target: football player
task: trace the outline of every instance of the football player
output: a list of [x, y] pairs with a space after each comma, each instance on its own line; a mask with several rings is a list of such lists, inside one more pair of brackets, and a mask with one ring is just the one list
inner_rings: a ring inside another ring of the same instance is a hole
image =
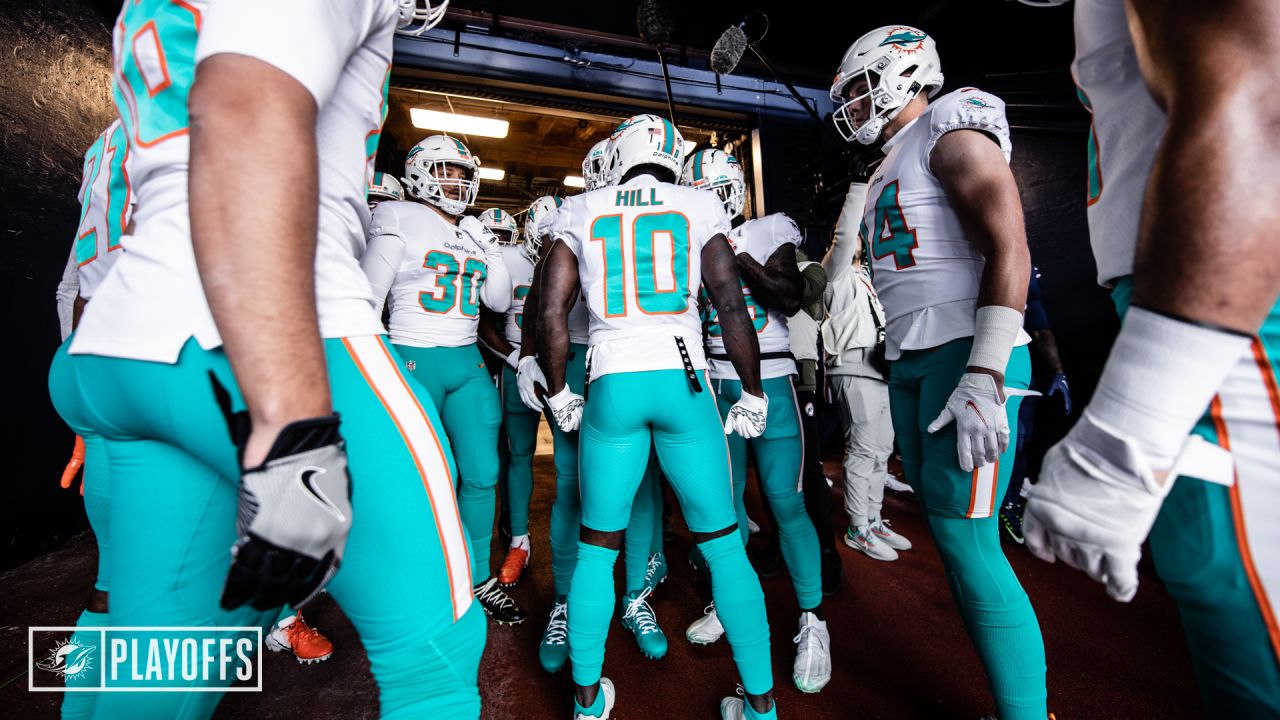
[[536, 446], [540, 414], [524, 405], [516, 385], [516, 369], [520, 354], [522, 314], [533, 280], [533, 264], [520, 245], [520, 232], [513, 215], [498, 208], [490, 208], [479, 215], [480, 222], [496, 237], [511, 283], [510, 305], [503, 314], [482, 312], [479, 333], [480, 342], [504, 361], [498, 383], [506, 441], [506, 472], [500, 483], [511, 530], [510, 547], [499, 569], [498, 584], [504, 588], [514, 587], [519, 581], [530, 560], [529, 509], [533, 486], [533, 456]]
[[[830, 638], [822, 606], [821, 558], [816, 531], [805, 510], [801, 474], [804, 458], [804, 443], [793, 379], [798, 369], [791, 353], [787, 317], [799, 310], [803, 285], [794, 251], [802, 238], [794, 221], [784, 214], [776, 213], [739, 224], [726, 236], [736, 255], [742, 294], [760, 345], [760, 375], [770, 411], [764, 435], [750, 439], [734, 434], [728, 436], [738, 528], [744, 547], [747, 541], [747, 519], [744, 498], [747, 476], [748, 442], [752, 449], [801, 611], [793, 680], [801, 692], [818, 693], [831, 678]], [[716, 193], [731, 221], [740, 220], [745, 203], [745, 177], [736, 158], [718, 149], [704, 149], [693, 154], [684, 165], [680, 185]], [[707, 354], [719, 411], [724, 418], [742, 395], [742, 384], [725, 349], [722, 330], [714, 307], [708, 307], [705, 321]], [[697, 645], [715, 642], [725, 632], [713, 604], [702, 618], [690, 625], [685, 636]]]
[[1008, 440], [1031, 375], [1022, 317], [1030, 266], [1018, 190], [1008, 164], [1012, 145], [1001, 99], [972, 87], [940, 95], [943, 76], [934, 39], [912, 26], [884, 26], [862, 36], [846, 51], [831, 89], [836, 127], [846, 139], [869, 145], [883, 138], [886, 157], [869, 184], [864, 208], [845, 208], [844, 224], [861, 217], [859, 233], [868, 245], [874, 284], [886, 314], [886, 357], [892, 362], [889, 386], [891, 415], [906, 469], [942, 558], [956, 603], [988, 675], [1001, 720], [1043, 720], [1046, 716], [1045, 649], [1034, 610], [1000, 547], [995, 508], [1008, 483], [1015, 448]]
[[1155, 568], [1178, 606], [1205, 708], [1212, 718], [1280, 717], [1280, 628], [1276, 603], [1280, 593], [1280, 432], [1280, 401], [1276, 359], [1280, 352], [1279, 257], [1275, 251], [1280, 158], [1273, 70], [1280, 59], [1280, 16], [1274, 3], [1256, 0], [1170, 6], [1148, 0], [1086, 0], [1075, 5], [1076, 54], [1072, 70], [1081, 98], [1094, 114], [1089, 145], [1088, 224], [1101, 285], [1107, 286], [1124, 321], [1091, 401], [1065, 439], [1049, 451], [1028, 501], [1024, 526], [1027, 545], [1039, 556], [1084, 570], [1118, 600], [1129, 601], [1137, 591], [1141, 544], [1149, 536]]
[[477, 218], [461, 214], [474, 203], [479, 188], [477, 160], [459, 139], [435, 134], [417, 143], [406, 156], [404, 184], [412, 200], [383, 202], [374, 210], [369, 245], [361, 261], [381, 310], [381, 299], [389, 296], [390, 338], [406, 367], [428, 391], [443, 420], [458, 467], [457, 504], [468, 534], [471, 564], [476, 599], [493, 620], [503, 625], [520, 623], [527, 617], [490, 572], [490, 547], [494, 522], [499, 464], [496, 453], [501, 415], [499, 398], [477, 346], [480, 303], [497, 313], [505, 313], [511, 301], [510, 281], [497, 239]]
[[371, 211], [376, 208], [379, 203], [386, 200], [395, 200], [400, 201], [404, 200], [404, 191], [400, 183], [394, 176], [381, 172], [375, 172], [368, 189], [368, 204]]
[[[124, 626], [268, 626], [286, 600], [299, 606], [326, 586], [360, 633], [378, 684], [383, 715], [479, 717], [476, 675], [485, 635], [483, 614], [473, 607], [465, 540], [454, 502], [448, 446], [429, 400], [397, 368], [357, 261], [369, 219], [364, 197], [372, 173], [369, 143], [380, 131], [396, 21], [412, 22], [416, 3], [292, 0], [270, 3], [193, 1], [182, 3], [126, 3], [114, 34], [114, 99], [128, 137], [130, 177], [138, 199], [126, 248], [87, 306], [71, 344], [54, 358], [49, 385], [57, 410], [75, 429], [103, 435], [112, 464], [110, 624]], [[208, 717], [222, 694], [215, 692], [105, 693], [95, 702], [95, 717]]]
[[[550, 532], [555, 600], [539, 649], [540, 664], [549, 672], [558, 672], [569, 658], [568, 635], [568, 597], [578, 555], [579, 531], [582, 515], [579, 475], [579, 433], [567, 432], [552, 422], [557, 489], [550, 519]], [[649, 474], [636, 493], [626, 531], [626, 598], [622, 610], [622, 625], [633, 634], [643, 655], [660, 660], [667, 653], [668, 643], [647, 600], [654, 586], [665, 578], [656, 574], [664, 568], [653, 557], [653, 525], [661, 522], [654, 510], [655, 486]], [[539, 326], [538, 313], [542, 266], [537, 248], [542, 248], [562, 198], [546, 196], [535, 201], [526, 214], [524, 247], [535, 264], [533, 287], [527, 297], [522, 325], [522, 347], [517, 380], [522, 398], [528, 407], [542, 412], [546, 407], [540, 395], [547, 385], [535, 356]], [[566, 369], [567, 384], [582, 389], [586, 375], [589, 316], [587, 307], [579, 296], [568, 314], [569, 352]], [[607, 187], [608, 181], [589, 175], [587, 181]]]
[[[57, 295], [62, 337], [64, 344], [77, 325], [80, 315], [122, 250], [122, 239], [129, 221], [133, 200], [126, 164], [128, 158], [127, 137], [120, 120], [116, 119], [93, 142], [86, 153], [78, 199], [81, 205], [80, 222]], [[110, 504], [110, 466], [105, 447], [105, 438], [98, 433], [88, 432], [76, 436], [72, 458], [62, 474], [61, 487], [70, 488], [83, 465], [84, 471], [80, 492], [84, 498], [85, 510], [98, 547], [97, 573], [89, 601], [76, 622], [76, 626], [97, 627], [108, 625], [108, 606], [111, 577]], [[79, 692], [64, 695], [61, 711], [63, 718], [86, 718], [92, 715], [96, 694]], [[99, 681], [90, 674], [67, 676], [67, 687], [96, 686]], [[99, 633], [87, 632], [84, 640], [93, 645]]]
[[[697, 544], [710, 567], [717, 612], [726, 629], [746, 696], [722, 700], [723, 717], [776, 718], [763, 594], [737, 529], [725, 433], [755, 437], [765, 432], [768, 402], [760, 381], [758, 340], [745, 306], [732, 249], [724, 239], [731, 225], [717, 196], [676, 185], [683, 161], [683, 139], [669, 120], [642, 114], [622, 122], [609, 139], [605, 168], [619, 184], [570, 198], [554, 217], [551, 247], [544, 266], [539, 311], [538, 356], [546, 377], [547, 405], [560, 429], [580, 432], [582, 519], [577, 561], [569, 594], [569, 630], [577, 720], [608, 717], [616, 695], [611, 682], [600, 675], [613, 600], [613, 568], [653, 442]], [[722, 424], [706, 371], [697, 298], [704, 282], [724, 330], [726, 351], [743, 383], [743, 393]], [[581, 292], [590, 311], [587, 403], [565, 383], [569, 344], [567, 315]]]

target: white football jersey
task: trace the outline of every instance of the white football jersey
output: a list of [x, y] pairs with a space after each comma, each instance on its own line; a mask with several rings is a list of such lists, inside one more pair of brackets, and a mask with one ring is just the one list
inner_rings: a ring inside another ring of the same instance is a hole
[[533, 282], [534, 267], [523, 248], [518, 245], [501, 247], [501, 251], [504, 263], [510, 276], [512, 289], [511, 304], [505, 315], [504, 332], [505, 339], [517, 348], [521, 346], [523, 313], [526, 300]]
[[[361, 262], [374, 292], [380, 296], [384, 288], [389, 290], [390, 336], [393, 343], [419, 347], [459, 347], [477, 342], [480, 303], [504, 313], [511, 291], [505, 267], [496, 272], [498, 283], [486, 286], [490, 268], [480, 244], [461, 226], [450, 223], [431, 207], [417, 201], [384, 201], [374, 209], [369, 247]], [[491, 293], [501, 295], [502, 303], [494, 302]]]
[[74, 245], [80, 296], [86, 301], [90, 299], [116, 260], [121, 255], [123, 235], [128, 224], [132, 205], [131, 191], [126, 163], [128, 159], [127, 136], [118, 118], [101, 133], [87, 151], [84, 160], [82, 182], [78, 197], [81, 204], [81, 215]]
[[205, 350], [222, 344], [204, 295], [190, 237], [187, 185], [189, 149], [187, 99], [199, 61], [224, 52], [258, 58], [287, 74], [311, 92], [317, 106], [316, 135], [319, 158], [319, 218], [315, 281], [320, 331], [327, 338], [382, 334], [368, 282], [358, 264], [370, 215], [364, 201], [386, 106], [393, 33], [398, 21], [397, 4], [384, 0], [190, 0], [181, 3], [127, 2], [116, 23], [113, 42], [115, 102], [129, 137], [129, 168], [136, 199], [133, 233], [124, 241], [126, 250], [87, 308], [70, 352], [173, 363], [187, 340], [194, 337]]
[[[903, 350], [928, 349], [973, 334], [980, 284], [986, 257], [969, 242], [939, 180], [930, 172], [929, 157], [938, 140], [949, 131], [971, 128], [988, 134], [997, 141], [1007, 162], [1011, 156], [1011, 142], [1002, 99], [973, 88], [963, 88], [939, 97], [917, 118], [883, 144], [887, 155], [870, 182], [859, 234], [871, 256], [874, 285], [886, 315], [886, 353], [889, 360], [897, 359]], [[1018, 345], [1030, 341], [1021, 330]]]
[[730, 232], [730, 224], [719, 198], [713, 193], [662, 182], [642, 174], [624, 184], [569, 197], [556, 214], [552, 236], [565, 243], [578, 259], [581, 284], [590, 314], [589, 362], [592, 379], [611, 373], [684, 368], [675, 337], [682, 339], [695, 369], [706, 369], [698, 304], [701, 281], [701, 251], [713, 236]]
[[[775, 251], [784, 244], [799, 245], [802, 236], [795, 222], [785, 214], [776, 213], [748, 221], [731, 231], [727, 237], [735, 252], [748, 254], [762, 265], [766, 264]], [[765, 310], [754, 302], [750, 288], [741, 280], [745, 302], [757, 333], [761, 354], [790, 352], [790, 337], [787, 317], [777, 310]], [[710, 364], [711, 376], [716, 379], [739, 379], [726, 354], [717, 311], [708, 304], [707, 311], [706, 341]], [[762, 379], [788, 376], [796, 373], [795, 361], [790, 358], [761, 358], [760, 365]]]
[[1087, 216], [1091, 243], [1101, 285], [1109, 287], [1118, 279], [1132, 274], [1142, 205], [1156, 150], [1167, 126], [1165, 115], [1154, 102], [1144, 82], [1129, 29], [1123, 0], [1076, 0], [1074, 12], [1076, 55], [1071, 68], [1081, 100], [1093, 115], [1088, 152]]

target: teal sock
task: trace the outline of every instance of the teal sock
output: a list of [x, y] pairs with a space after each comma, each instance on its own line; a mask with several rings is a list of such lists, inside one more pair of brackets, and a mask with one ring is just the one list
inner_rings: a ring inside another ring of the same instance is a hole
[[789, 493], [768, 499], [774, 514], [780, 548], [793, 583], [799, 607], [810, 609], [817, 607], [822, 602], [821, 581], [821, 556], [816, 532], [804, 506], [803, 497], [800, 493]]
[[571, 469], [568, 457], [573, 447], [569, 441], [559, 441], [555, 443], [556, 483], [556, 497], [550, 514], [549, 538], [550, 542], [554, 591], [557, 595], [568, 595], [577, 560], [579, 533], [581, 521], [581, 505], [576, 468], [576, 452]]
[[[62, 720], [78, 720], [92, 717], [98, 693], [78, 692], [64, 693], [61, 711]], [[81, 677], [67, 676], [64, 683], [68, 687], [97, 687], [100, 683], [101, 667], [92, 667]], [[79, 627], [99, 627], [108, 625], [108, 615], [84, 610], [75, 623]], [[73, 637], [76, 644], [82, 647], [101, 645], [101, 634], [92, 631], [74, 633]], [[95, 656], [99, 658], [105, 658], [105, 648], [98, 648], [104, 651]]]
[[575, 713], [582, 713], [597, 716], [603, 714], [605, 701], [603, 689], [600, 689], [597, 693], [594, 701], [590, 707], [584, 707], [578, 703], [575, 695]]
[[297, 614], [297, 612], [290, 603], [282, 607], [281, 611], [274, 621], [273, 626], [287, 618]]
[[470, 540], [468, 547], [470, 554], [473, 581], [478, 584], [490, 577], [490, 550], [496, 506], [496, 488], [492, 485], [481, 488], [464, 482], [459, 485], [457, 496], [457, 503], [462, 522], [466, 529]]
[[973, 519], [928, 517], [929, 523], [948, 574], [948, 580], [961, 615], [987, 672], [999, 717], [1003, 720], [1043, 720], [1047, 715], [1046, 665], [1043, 640], [1036, 616], [1028, 598], [1003, 553], [998, 536], [997, 518]]
[[718, 616], [725, 629], [743, 686], [748, 693], [757, 695], [768, 693], [773, 687], [770, 659], [769, 630], [762, 590], [757, 576], [749, 563], [744, 546], [737, 534], [731, 533], [698, 545], [711, 570], [712, 592]]
[[651, 478], [646, 474], [633, 501], [631, 516], [625, 534], [625, 587], [627, 592], [636, 592], [644, 587], [651, 542], [654, 511], [649, 484]]
[[653, 514], [652, 519], [652, 537], [649, 550], [650, 554], [662, 553], [664, 545], [664, 499], [662, 485], [662, 474], [657, 464], [656, 455], [652, 460], [647, 472], [648, 476], [647, 480], [652, 499]]
[[577, 563], [573, 575], [568, 600], [568, 627], [570, 654], [574, 684], [588, 686], [600, 681], [605, 649], [605, 644], [615, 602], [613, 570], [618, 555], [618, 551], [579, 542]]

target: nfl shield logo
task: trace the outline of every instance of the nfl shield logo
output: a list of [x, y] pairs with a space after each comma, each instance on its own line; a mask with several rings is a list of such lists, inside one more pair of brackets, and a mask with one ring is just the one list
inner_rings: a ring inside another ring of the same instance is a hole
[[407, 360], [406, 363], [406, 368], [411, 372], [416, 369], [416, 362], [413, 360]]

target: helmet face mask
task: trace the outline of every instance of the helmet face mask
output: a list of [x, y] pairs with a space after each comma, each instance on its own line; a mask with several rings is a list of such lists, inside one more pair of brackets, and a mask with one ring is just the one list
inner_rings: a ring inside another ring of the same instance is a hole
[[437, 25], [444, 18], [450, 0], [397, 0], [399, 20], [397, 33], [409, 36], [419, 36]]
[[608, 143], [608, 138], [598, 142], [592, 147], [583, 161], [582, 168], [585, 189], [589, 191], [607, 187], [613, 183], [605, 171], [606, 151]]
[[479, 215], [480, 222], [497, 237], [499, 245], [512, 246], [519, 244], [521, 240], [519, 230], [514, 218], [508, 213], [498, 208], [490, 208]]
[[941, 89], [944, 80], [934, 40], [924, 32], [908, 26], [886, 26], [872, 31], [858, 39], [846, 52], [830, 91], [830, 98], [839, 105], [832, 117], [836, 128], [845, 140], [870, 145], [879, 138], [884, 128], [908, 103], [923, 91], [931, 97]]
[[523, 230], [524, 240], [522, 246], [530, 261], [536, 264], [543, 244], [543, 238], [538, 232], [538, 226], [545, 217], [563, 204], [563, 198], [556, 196], [543, 196], [534, 201], [527, 210]]
[[424, 139], [411, 149], [406, 159], [404, 183], [408, 194], [438, 207], [447, 214], [456, 216], [475, 203], [479, 188], [477, 173], [479, 162], [460, 141], [447, 136], [435, 135]]

